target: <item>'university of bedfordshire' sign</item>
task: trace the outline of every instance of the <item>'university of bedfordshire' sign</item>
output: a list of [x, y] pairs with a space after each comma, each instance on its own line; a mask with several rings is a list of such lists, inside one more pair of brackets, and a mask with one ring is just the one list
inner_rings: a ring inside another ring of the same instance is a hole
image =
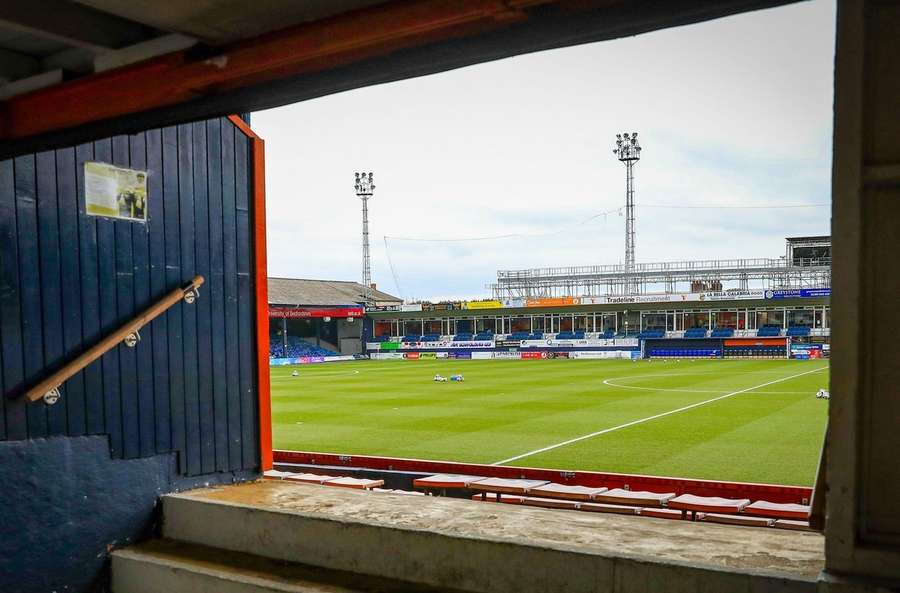
[[105, 163], [95, 162], [84, 162], [84, 186], [85, 212], [89, 215], [100, 216], [139, 222], [147, 222], [147, 172], [119, 167]]

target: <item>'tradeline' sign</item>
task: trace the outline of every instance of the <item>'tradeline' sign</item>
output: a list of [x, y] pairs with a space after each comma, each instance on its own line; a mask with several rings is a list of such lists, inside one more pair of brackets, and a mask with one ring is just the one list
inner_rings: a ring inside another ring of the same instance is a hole
[[90, 215], [107, 217], [140, 222], [147, 222], [147, 172], [118, 167], [109, 164], [97, 162], [84, 162], [85, 212]]

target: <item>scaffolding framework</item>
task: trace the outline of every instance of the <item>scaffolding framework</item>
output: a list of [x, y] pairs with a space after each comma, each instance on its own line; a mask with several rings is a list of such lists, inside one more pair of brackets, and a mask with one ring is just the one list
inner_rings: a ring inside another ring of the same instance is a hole
[[497, 282], [487, 285], [495, 299], [539, 297], [637, 295], [659, 293], [673, 294], [685, 292], [695, 292], [692, 285], [719, 283], [723, 289], [733, 288], [746, 290], [754, 288], [775, 289], [823, 288], [831, 286], [831, 257], [811, 259], [762, 258], [664, 262], [637, 264], [631, 269], [624, 265], [605, 265], [507, 270], [497, 271]]

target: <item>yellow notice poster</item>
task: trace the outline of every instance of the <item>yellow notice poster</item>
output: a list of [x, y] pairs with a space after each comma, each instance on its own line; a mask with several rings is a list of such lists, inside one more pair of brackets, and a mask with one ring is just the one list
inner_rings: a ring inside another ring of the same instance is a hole
[[85, 210], [87, 214], [141, 222], [147, 222], [147, 172], [123, 168], [104, 163], [94, 162], [84, 162]]

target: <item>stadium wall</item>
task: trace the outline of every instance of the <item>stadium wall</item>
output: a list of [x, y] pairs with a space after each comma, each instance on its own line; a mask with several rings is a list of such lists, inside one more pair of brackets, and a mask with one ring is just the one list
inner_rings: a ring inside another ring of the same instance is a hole
[[[258, 314], [257, 302], [266, 303], [261, 141], [235, 116], [164, 128], [0, 161], [0, 381], [4, 396], [0, 409], [0, 462], [7, 484], [0, 492], [0, 591], [103, 591], [108, 551], [141, 538], [153, 530], [158, 496], [199, 485], [236, 482], [256, 477], [265, 458], [267, 407], [257, 394], [268, 394], [267, 376], [260, 373], [260, 352], [267, 373], [267, 316]], [[57, 404], [25, 403], [18, 395], [197, 273], [207, 279], [194, 305], [178, 304], [140, 331], [142, 340], [133, 348], [118, 346], [63, 384]], [[148, 171], [148, 223], [144, 224], [85, 215], [83, 170], [85, 161], [97, 161]]]

